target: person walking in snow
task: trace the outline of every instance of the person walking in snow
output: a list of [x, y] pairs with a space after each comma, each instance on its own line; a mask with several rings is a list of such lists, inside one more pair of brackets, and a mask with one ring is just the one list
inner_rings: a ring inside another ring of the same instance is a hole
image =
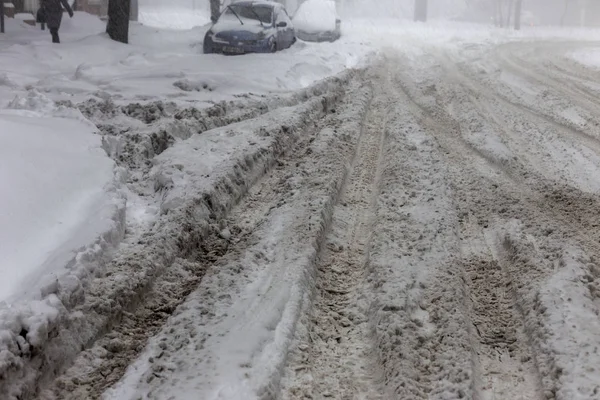
[[52, 36], [52, 43], [60, 43], [58, 32], [61, 24], [63, 13], [63, 6], [67, 11], [72, 19], [73, 15], [73, 11], [70, 6], [67, 0], [41, 0], [41, 8], [42, 8], [46, 24]]

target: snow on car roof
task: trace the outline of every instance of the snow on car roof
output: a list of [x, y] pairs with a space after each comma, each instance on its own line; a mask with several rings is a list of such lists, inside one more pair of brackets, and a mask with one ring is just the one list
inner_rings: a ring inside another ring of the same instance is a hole
[[337, 14], [335, 2], [332, 0], [308, 0], [301, 4], [293, 17], [293, 22], [296, 29], [309, 33], [325, 32], [335, 30]]

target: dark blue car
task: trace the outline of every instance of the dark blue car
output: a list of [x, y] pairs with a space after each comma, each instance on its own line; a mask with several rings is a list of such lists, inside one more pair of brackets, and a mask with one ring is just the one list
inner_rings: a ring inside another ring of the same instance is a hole
[[231, 4], [224, 10], [215, 24], [213, 24], [205, 36], [203, 45], [204, 53], [242, 54], [249, 53], [262, 53], [273, 52], [290, 47], [296, 40], [295, 32], [290, 18], [283, 5], [269, 1], [239, 1]]

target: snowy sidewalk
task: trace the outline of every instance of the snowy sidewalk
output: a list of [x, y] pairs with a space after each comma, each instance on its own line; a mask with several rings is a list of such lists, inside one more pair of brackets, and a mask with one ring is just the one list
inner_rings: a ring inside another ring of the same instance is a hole
[[60, 33], [62, 44], [51, 44], [48, 32], [11, 19], [7, 19], [7, 33], [0, 36], [0, 107], [8, 103], [15, 92], [25, 93], [32, 86], [55, 100], [83, 101], [91, 96], [102, 99], [110, 98], [119, 103], [168, 100], [182, 104], [210, 105], [223, 100], [233, 100], [242, 95], [259, 96], [276, 92], [282, 93], [307, 87], [317, 81], [358, 65], [372, 49], [366, 44], [352, 40], [321, 44], [298, 43], [291, 48], [274, 54], [250, 54], [240, 57], [202, 54], [202, 41], [208, 26], [199, 26], [186, 30], [165, 30], [134, 23], [130, 26], [130, 43], [125, 45], [110, 40], [104, 32], [105, 23], [87, 13], [77, 12], [73, 18], [64, 18]]

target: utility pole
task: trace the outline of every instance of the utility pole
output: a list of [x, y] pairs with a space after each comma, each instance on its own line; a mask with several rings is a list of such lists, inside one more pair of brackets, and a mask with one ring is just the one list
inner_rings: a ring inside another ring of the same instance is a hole
[[131, 0], [130, 5], [130, 16], [129, 20], [132, 21], [138, 21], [139, 15], [139, 11], [138, 0]]
[[508, 9], [507, 10], [507, 14], [506, 27], [509, 28], [510, 28], [511, 22], [512, 13], [512, 9], [514, 2], [514, 0], [508, 0], [508, 4], [507, 5]]
[[564, 4], [565, 4], [564, 10], [560, 19], [560, 25], [561, 27], [564, 26], [566, 17], [568, 13], [570, 0], [564, 0]]
[[426, 22], [428, 10], [427, 3], [428, 0], [415, 0], [415, 10], [414, 19], [415, 21]]
[[586, 26], [586, 13], [587, 3], [589, 3], [585, 0], [579, 0], [580, 16], [580, 26], [582, 27]]
[[4, 0], [0, 0], [0, 33], [5, 33], [5, 22], [4, 17], [5, 19], [4, 4]]
[[514, 26], [515, 30], [520, 30], [521, 28], [521, 20], [522, 4], [522, 0], [516, 0], [515, 9], [515, 14], [514, 19], [515, 17]]

